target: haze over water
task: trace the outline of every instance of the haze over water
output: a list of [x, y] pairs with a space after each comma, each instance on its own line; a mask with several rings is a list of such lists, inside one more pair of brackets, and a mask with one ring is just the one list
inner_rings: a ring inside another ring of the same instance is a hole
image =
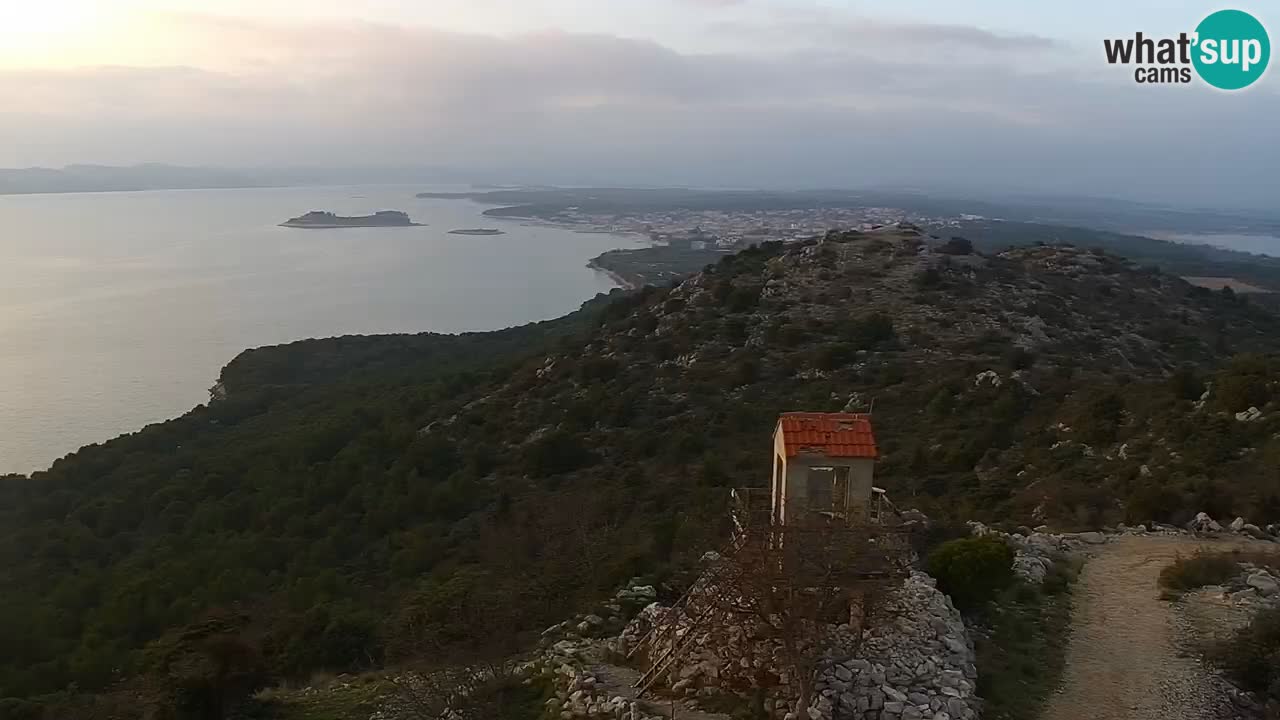
[[[181, 414], [204, 401], [221, 368], [243, 349], [313, 337], [401, 332], [489, 330], [560, 316], [615, 283], [584, 264], [603, 250], [638, 245], [636, 238], [581, 233], [482, 217], [485, 206], [467, 201], [414, 199], [424, 186], [366, 186], [362, 187], [213, 190], [51, 195], [0, 196], [0, 473], [41, 470], [66, 453]], [[403, 210], [428, 227], [324, 230], [281, 229], [276, 224], [312, 209], [362, 215], [379, 209]], [[498, 227], [508, 234], [488, 237], [448, 235], [449, 229]]]

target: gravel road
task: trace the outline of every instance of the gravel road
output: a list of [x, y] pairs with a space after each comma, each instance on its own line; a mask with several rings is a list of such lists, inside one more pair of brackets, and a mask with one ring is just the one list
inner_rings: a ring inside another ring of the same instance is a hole
[[1157, 575], [1179, 555], [1190, 555], [1200, 546], [1222, 551], [1241, 544], [1236, 541], [1209, 541], [1179, 536], [1142, 536], [1125, 535], [1097, 549], [1097, 555], [1087, 562], [1073, 594], [1073, 624], [1061, 686], [1047, 706], [1043, 720], [1205, 720], [1240, 717], [1221, 688], [1220, 682], [1186, 646], [1173, 604], [1160, 598]]

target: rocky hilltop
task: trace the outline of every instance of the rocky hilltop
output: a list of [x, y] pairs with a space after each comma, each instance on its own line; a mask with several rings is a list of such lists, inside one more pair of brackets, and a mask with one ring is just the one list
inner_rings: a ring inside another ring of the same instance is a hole
[[882, 454], [875, 483], [934, 518], [1083, 527], [1243, 516], [1262, 527], [1280, 520], [1280, 321], [1244, 298], [1208, 290], [1105, 253], [1064, 246], [1035, 246], [978, 256], [904, 226], [871, 233], [836, 233], [793, 245], [767, 244], [739, 253], [674, 286], [616, 293], [559, 320], [494, 333], [340, 338], [248, 351], [223, 370], [218, 399], [179, 418], [74, 454], [34, 477], [0, 477], [0, 636], [11, 651], [0, 662], [2, 694], [29, 700], [67, 688], [99, 691], [127, 677], [156, 678], [155, 654], [214, 608], [233, 606], [273, 678], [365, 669], [431, 652], [438, 657], [465, 656], [469, 647], [519, 641], [637, 574], [662, 576], [724, 541], [727, 488], [766, 484], [772, 422], [783, 410], [872, 410]]

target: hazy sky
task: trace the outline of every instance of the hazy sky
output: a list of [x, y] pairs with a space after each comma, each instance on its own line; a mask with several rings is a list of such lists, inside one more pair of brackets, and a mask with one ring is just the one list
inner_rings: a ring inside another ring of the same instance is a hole
[[[991, 0], [985, 2], [772, 0], [0, 0], [0, 166], [157, 162], [227, 165], [429, 164], [484, 168], [522, 180], [763, 186], [844, 186], [881, 184], [1094, 194], [1219, 204], [1267, 205], [1275, 196], [1280, 83], [1274, 70], [1246, 92], [1223, 93], [1198, 85], [1145, 86], [1134, 83], [1131, 70], [1105, 64], [1101, 38], [1189, 31], [1218, 3], [1091, 0], [1063, 3]], [[1280, 17], [1260, 4], [1246, 7], [1277, 35]]]

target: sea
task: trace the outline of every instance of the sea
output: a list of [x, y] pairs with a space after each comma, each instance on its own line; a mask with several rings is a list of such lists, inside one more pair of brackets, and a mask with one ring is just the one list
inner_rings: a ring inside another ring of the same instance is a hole
[[1179, 243], [1208, 245], [1229, 250], [1280, 257], [1280, 238], [1272, 235], [1220, 233], [1182, 233], [1157, 231], [1142, 234]]
[[[585, 267], [590, 258], [610, 249], [644, 246], [639, 236], [601, 234], [481, 216], [487, 206], [467, 200], [417, 199], [415, 192], [466, 189], [461, 187], [373, 186], [162, 191], [0, 196], [0, 472], [32, 472], [77, 449], [182, 414], [206, 400], [221, 368], [244, 349], [310, 338], [363, 334], [492, 330], [563, 315], [617, 284], [604, 273]], [[318, 230], [281, 228], [277, 224], [313, 209], [353, 215], [402, 209], [423, 227]], [[507, 234], [491, 236], [449, 235], [450, 229], [498, 228]]]

